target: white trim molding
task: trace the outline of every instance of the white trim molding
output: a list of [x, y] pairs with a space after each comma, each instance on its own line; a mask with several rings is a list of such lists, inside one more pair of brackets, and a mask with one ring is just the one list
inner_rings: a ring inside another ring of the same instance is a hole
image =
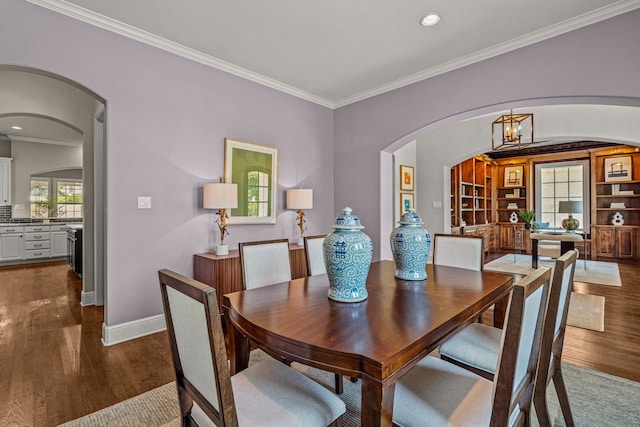
[[92, 290], [92, 292], [85, 292], [84, 289], [81, 293], [81, 306], [88, 306], [95, 305], [95, 294]]
[[110, 326], [103, 323], [102, 332], [102, 342], [104, 346], [108, 346], [116, 344], [166, 330], [166, 324], [164, 314], [158, 315]]
[[247, 69], [166, 39], [124, 23], [62, 0], [27, 0], [29, 2], [76, 19], [158, 48], [246, 79], [265, 86], [331, 109], [335, 109], [439, 75], [549, 38], [631, 11], [640, 7], [640, 0], [622, 0], [553, 25], [452, 61], [382, 85], [334, 102]]

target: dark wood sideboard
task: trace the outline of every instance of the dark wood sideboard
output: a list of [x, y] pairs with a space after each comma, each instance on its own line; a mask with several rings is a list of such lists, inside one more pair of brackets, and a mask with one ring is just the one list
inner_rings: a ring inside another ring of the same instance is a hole
[[[216, 289], [217, 296], [220, 313], [222, 313], [222, 295], [233, 292], [242, 290], [242, 281], [239, 254], [239, 250], [230, 250], [229, 255], [219, 256], [214, 253], [203, 253], [194, 255], [193, 264], [193, 271], [194, 279], [206, 284]], [[290, 258], [292, 279], [294, 279], [307, 276], [306, 256], [304, 247], [296, 244], [290, 244]]]

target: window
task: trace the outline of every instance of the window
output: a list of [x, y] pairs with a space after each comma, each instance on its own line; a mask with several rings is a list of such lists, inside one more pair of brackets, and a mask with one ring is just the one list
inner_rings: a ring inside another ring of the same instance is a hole
[[30, 204], [31, 218], [47, 219], [45, 218], [80, 218], [83, 216], [82, 203], [82, 181], [58, 178], [39, 178], [31, 177]]
[[269, 191], [270, 178], [268, 173], [257, 171], [250, 171], [248, 174], [247, 198], [248, 214], [247, 216], [254, 217], [264, 217], [270, 215], [269, 208], [270, 208]]
[[82, 217], [82, 181], [64, 180], [59, 180], [56, 182], [57, 194], [56, 198], [58, 213], [57, 217], [66, 218], [78, 218]]
[[583, 205], [583, 213], [573, 213], [573, 217], [579, 221], [581, 230], [589, 227], [589, 189], [588, 185], [589, 167], [588, 160], [535, 164], [536, 186], [536, 222], [549, 222], [549, 228], [562, 228], [562, 220], [568, 217], [568, 213], [558, 213], [558, 207], [559, 201], [581, 201]]

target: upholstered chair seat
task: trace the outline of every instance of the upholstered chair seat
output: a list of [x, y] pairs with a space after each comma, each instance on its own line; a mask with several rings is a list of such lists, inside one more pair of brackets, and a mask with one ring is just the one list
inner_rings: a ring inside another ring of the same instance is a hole
[[324, 387], [285, 364], [269, 359], [259, 362], [231, 377], [224, 335], [218, 309], [215, 289], [169, 270], [160, 270], [159, 277], [167, 327], [175, 370], [182, 425], [215, 426], [272, 427], [289, 426], [341, 426], [341, 417], [346, 409], [344, 402]]
[[505, 326], [500, 332], [498, 344], [498, 363], [492, 381], [459, 366], [431, 356], [424, 358], [397, 380], [395, 388], [393, 412], [393, 423], [401, 427], [446, 426], [485, 426], [530, 425], [530, 412], [544, 317], [548, 301], [551, 278], [550, 270], [543, 267], [528, 275], [512, 288]]
[[[549, 419], [546, 402], [546, 390], [548, 382], [553, 380], [566, 424], [572, 427], [573, 421], [568, 399], [561, 372], [560, 361], [568, 308], [573, 281], [577, 252], [573, 249], [557, 259], [555, 264], [550, 295], [540, 347], [540, 372], [536, 380], [534, 401], [539, 419], [547, 423]], [[465, 327], [443, 343], [440, 348], [440, 355], [442, 359], [452, 363], [490, 380], [494, 378], [500, 354], [502, 330], [486, 325], [473, 323]]]

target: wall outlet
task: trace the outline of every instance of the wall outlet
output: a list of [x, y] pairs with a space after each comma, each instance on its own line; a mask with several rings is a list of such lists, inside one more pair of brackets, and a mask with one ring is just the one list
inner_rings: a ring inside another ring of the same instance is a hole
[[432, 208], [442, 208], [442, 202], [440, 201], [433, 201], [432, 204]]
[[138, 196], [138, 209], [151, 209], [151, 197], [149, 196]]

